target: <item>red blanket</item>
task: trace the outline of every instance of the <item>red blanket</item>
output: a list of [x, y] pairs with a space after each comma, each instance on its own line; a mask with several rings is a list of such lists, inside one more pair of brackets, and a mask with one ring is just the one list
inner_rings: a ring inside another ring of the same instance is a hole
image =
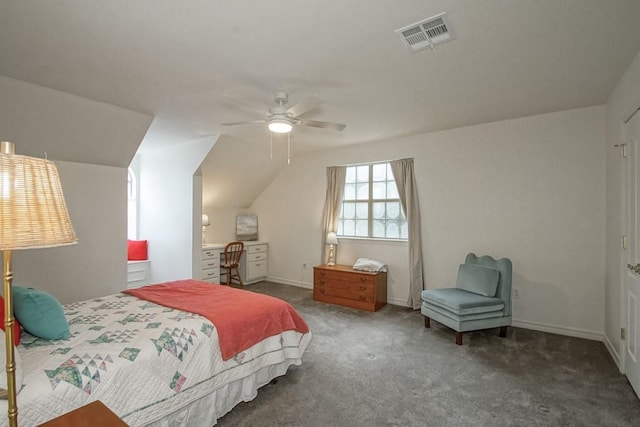
[[257, 293], [195, 280], [179, 280], [123, 291], [125, 293], [165, 306], [202, 315], [211, 321], [217, 329], [223, 360], [227, 360], [238, 353], [271, 336], [289, 330], [293, 330], [303, 333], [310, 332], [307, 324], [291, 305], [280, 299]]

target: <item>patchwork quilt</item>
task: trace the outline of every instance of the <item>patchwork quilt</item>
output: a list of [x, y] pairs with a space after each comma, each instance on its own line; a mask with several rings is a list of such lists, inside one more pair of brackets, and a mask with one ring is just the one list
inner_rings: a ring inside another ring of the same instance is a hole
[[[130, 425], [144, 425], [160, 418], [224, 385], [252, 374], [262, 367], [277, 364], [289, 359], [298, 365], [312, 335], [289, 330], [270, 337], [224, 362], [221, 355], [216, 328], [210, 321], [199, 315], [162, 306], [124, 294], [116, 294], [111, 296], [65, 305], [65, 314], [69, 322], [71, 336], [68, 340], [51, 341], [33, 337], [24, 331], [18, 348], [22, 360], [24, 375], [23, 387], [18, 395], [19, 425], [24, 426], [36, 425], [95, 400], [100, 400]], [[0, 416], [0, 426], [8, 425], [6, 416]], [[0, 410], [6, 415], [6, 401], [1, 401]]]

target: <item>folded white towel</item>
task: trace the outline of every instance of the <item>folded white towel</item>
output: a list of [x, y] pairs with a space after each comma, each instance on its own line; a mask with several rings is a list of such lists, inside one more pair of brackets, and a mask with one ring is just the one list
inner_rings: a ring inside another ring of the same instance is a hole
[[386, 272], [388, 267], [384, 264], [378, 261], [365, 258], [359, 258], [353, 266], [353, 269], [356, 270], [371, 272]]

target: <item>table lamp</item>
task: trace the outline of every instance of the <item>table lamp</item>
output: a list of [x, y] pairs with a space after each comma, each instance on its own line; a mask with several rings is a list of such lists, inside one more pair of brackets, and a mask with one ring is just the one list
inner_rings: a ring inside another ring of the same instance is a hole
[[66, 206], [56, 166], [48, 160], [19, 155], [15, 155], [15, 147], [13, 143], [2, 141], [0, 145], [0, 248], [3, 252], [3, 275], [6, 366], [8, 394], [8, 417], [10, 426], [17, 426], [17, 418], [18, 412], [16, 394], [15, 363], [13, 328], [14, 323], [11, 288], [13, 277], [11, 254], [13, 250], [45, 248], [75, 244], [77, 240]]
[[328, 261], [327, 264], [329, 266], [335, 266], [335, 247], [338, 243], [337, 236], [335, 232], [330, 232], [327, 234], [326, 243], [329, 244], [329, 247]]
[[210, 220], [207, 214], [202, 214], [202, 243], [205, 244], [206, 242], [206, 227], [210, 226]]

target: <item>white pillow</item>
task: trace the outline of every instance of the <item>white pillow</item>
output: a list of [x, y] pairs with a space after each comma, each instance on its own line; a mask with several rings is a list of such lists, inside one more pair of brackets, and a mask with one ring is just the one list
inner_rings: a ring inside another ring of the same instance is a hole
[[[6, 350], [5, 352], [6, 345], [5, 332], [0, 329], [0, 390], [1, 388], [0, 394], [5, 395], [8, 388], [7, 384], [6, 365]], [[16, 365], [15, 375], [16, 389], [16, 394], [19, 393], [23, 385], [23, 376], [22, 363], [19, 351], [15, 346], [14, 348], [14, 361]]]

